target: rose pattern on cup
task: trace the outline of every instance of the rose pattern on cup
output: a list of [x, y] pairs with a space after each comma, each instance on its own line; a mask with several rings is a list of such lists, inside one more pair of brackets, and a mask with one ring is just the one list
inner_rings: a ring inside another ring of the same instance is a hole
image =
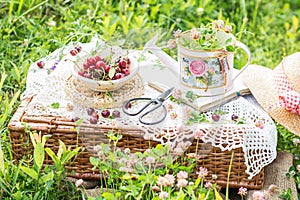
[[[189, 86], [198, 88], [202, 88], [206, 90], [210, 88], [224, 86], [225, 82], [224, 78], [226, 69], [226, 65], [218, 58], [209, 57], [200, 59], [198, 57], [197, 59], [190, 57], [187, 56], [182, 58], [181, 62], [182, 76], [182, 81]], [[225, 62], [227, 62], [226, 60], [225, 58]]]
[[196, 77], [200, 77], [203, 76], [206, 72], [208, 68], [207, 64], [202, 60], [194, 60], [190, 62], [189, 67], [190, 72]]

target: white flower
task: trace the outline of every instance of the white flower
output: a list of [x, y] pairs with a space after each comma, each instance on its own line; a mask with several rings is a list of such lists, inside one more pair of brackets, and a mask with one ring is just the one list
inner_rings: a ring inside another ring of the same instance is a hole
[[224, 21], [222, 20], [217, 20], [213, 21], [213, 27], [217, 29], [220, 29], [224, 27]]
[[87, 16], [91, 16], [92, 11], [89, 9], [87, 9], [86, 12], [87, 12]]
[[231, 33], [232, 31], [232, 26], [230, 25], [226, 25], [224, 29], [225, 32], [227, 33]]
[[212, 187], [212, 183], [210, 182], [206, 182], [204, 187], [207, 189], [211, 189]]
[[128, 148], [125, 148], [124, 151], [125, 154], [128, 154], [132, 151]]
[[161, 193], [160, 191], [159, 198], [162, 199], [167, 199], [169, 196], [170, 195], [166, 192], [162, 191]]
[[177, 147], [174, 149], [174, 153], [177, 155], [181, 155], [184, 151], [181, 147]]
[[300, 173], [300, 164], [296, 166], [297, 171]]
[[56, 26], [56, 22], [52, 20], [48, 22], [48, 26], [52, 27]]
[[204, 167], [200, 167], [199, 170], [200, 171], [195, 172], [199, 175], [197, 176], [200, 177], [202, 179], [206, 176], [208, 175], [208, 169]]
[[217, 179], [217, 175], [216, 174], [212, 174], [212, 179], [215, 180]]
[[189, 182], [185, 179], [179, 179], [177, 183], [177, 187], [186, 187], [188, 183]]
[[177, 173], [177, 178], [180, 179], [184, 179], [188, 178], [188, 173], [185, 171], [181, 171]]
[[156, 162], [155, 158], [151, 156], [148, 156], [146, 159], [146, 160], [147, 163], [151, 163], [152, 164]]
[[176, 38], [180, 38], [181, 36], [182, 30], [179, 30], [179, 29], [173, 33], [174, 37]]
[[175, 48], [177, 44], [176, 45], [176, 40], [170, 39], [168, 42], [168, 48], [170, 49]]
[[145, 152], [147, 154], [151, 153], [151, 149], [146, 149]]
[[238, 194], [241, 196], [246, 196], [247, 194], [247, 188], [241, 187], [240, 187], [238, 191]]
[[197, 12], [200, 13], [204, 12], [204, 8], [200, 7], [198, 9], [197, 7]]
[[28, 46], [29, 40], [28, 39], [24, 39], [23, 43], [25, 45], [23, 46]]
[[78, 188], [79, 187], [83, 184], [83, 179], [80, 179], [75, 182], [75, 186]]
[[157, 184], [159, 186], [165, 186], [166, 184], [165, 185], [166, 180], [165, 177], [160, 177], [162, 176], [158, 177]]
[[295, 146], [296, 146], [300, 144], [300, 139], [296, 138], [295, 137], [292, 141]]
[[191, 29], [190, 33], [190, 37], [195, 40], [199, 39], [200, 37], [200, 33], [196, 28], [192, 28], [194, 29]]
[[166, 174], [165, 177], [166, 182], [166, 186], [173, 186], [175, 181], [175, 180], [174, 176], [170, 174]]
[[100, 145], [96, 145], [95, 147], [94, 145], [94, 151], [98, 152], [101, 151], [102, 151], [102, 147]]

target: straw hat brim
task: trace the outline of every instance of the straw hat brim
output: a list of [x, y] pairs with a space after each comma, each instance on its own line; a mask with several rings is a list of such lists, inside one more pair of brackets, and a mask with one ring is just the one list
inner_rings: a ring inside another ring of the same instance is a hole
[[257, 101], [270, 116], [277, 122], [283, 126], [296, 135], [300, 137], [300, 117], [298, 114], [292, 113], [288, 111], [283, 107], [277, 106], [279, 102], [278, 94], [273, 83], [272, 74], [273, 76], [273, 70], [262, 66], [256, 65], [250, 65], [242, 72], [242, 78], [244, 83], [250, 90], [253, 95]]

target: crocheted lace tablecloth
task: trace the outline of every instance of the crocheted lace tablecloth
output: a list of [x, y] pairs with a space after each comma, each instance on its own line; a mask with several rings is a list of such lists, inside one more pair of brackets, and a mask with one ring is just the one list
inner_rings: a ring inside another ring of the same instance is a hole
[[[193, 138], [200, 134], [203, 141], [223, 150], [230, 150], [241, 147], [244, 152], [246, 171], [250, 178], [259, 173], [262, 168], [269, 164], [276, 158], [277, 130], [271, 118], [260, 108], [242, 97], [225, 104], [217, 106], [205, 113], [207, 121], [199, 123], [193, 123], [190, 125], [185, 125], [192, 109], [182, 104], [178, 104], [169, 99], [164, 103], [168, 110], [167, 118], [161, 123], [149, 126], [141, 124], [137, 117], [128, 116], [123, 113], [121, 107], [123, 101], [129, 98], [138, 96], [155, 98], [161, 93], [147, 85], [147, 81], [159, 82], [170, 86], [178, 85], [179, 79], [160, 63], [154, 55], [148, 53], [141, 55], [139, 51], [130, 52], [139, 59], [140, 68], [139, 75], [132, 80], [129, 84], [119, 91], [113, 92], [113, 101], [108, 106], [102, 102], [106, 97], [78, 86], [77, 80], [72, 77], [70, 68], [73, 62], [66, 61], [70, 58], [69, 51], [75, 46], [72, 43], [55, 51], [46, 57], [41, 59], [45, 64], [44, 68], [39, 68], [35, 62], [31, 65], [28, 73], [26, 85], [26, 91], [22, 94], [22, 98], [27, 98], [34, 97], [26, 109], [27, 116], [60, 116], [70, 118], [78, 117], [83, 119], [83, 123], [89, 123], [90, 116], [87, 113], [87, 107], [93, 107], [100, 113], [102, 108], [109, 108], [120, 111], [122, 117], [113, 119], [113, 123], [117, 124], [120, 128], [125, 127], [142, 129], [145, 133], [144, 138], [161, 142], [163, 144], [169, 144], [177, 152], [183, 152], [190, 145]], [[99, 44], [99, 39], [95, 38], [89, 43], [80, 44], [85, 51], [92, 50], [97, 51], [96, 43]], [[221, 111], [224, 113], [219, 122], [215, 122], [210, 118], [215, 111]], [[231, 117], [233, 113], [245, 121], [243, 124], [232, 123]], [[112, 123], [111, 119], [104, 118], [100, 116], [98, 124], [104, 124], [108, 125]], [[203, 101], [205, 97], [195, 99], [195, 103]], [[159, 109], [153, 116], [160, 115], [161, 111]]]

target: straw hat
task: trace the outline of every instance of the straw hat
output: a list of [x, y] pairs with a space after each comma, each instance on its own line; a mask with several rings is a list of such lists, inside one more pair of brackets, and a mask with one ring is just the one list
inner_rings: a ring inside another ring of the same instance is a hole
[[251, 92], [258, 102], [269, 115], [276, 121], [285, 127], [290, 131], [299, 136], [300, 136], [300, 52], [299, 52], [286, 57], [285, 57], [279, 65], [273, 70], [262, 66], [256, 65], [251, 65], [242, 73], [242, 77], [244, 82], [246, 86], [248, 86]]

